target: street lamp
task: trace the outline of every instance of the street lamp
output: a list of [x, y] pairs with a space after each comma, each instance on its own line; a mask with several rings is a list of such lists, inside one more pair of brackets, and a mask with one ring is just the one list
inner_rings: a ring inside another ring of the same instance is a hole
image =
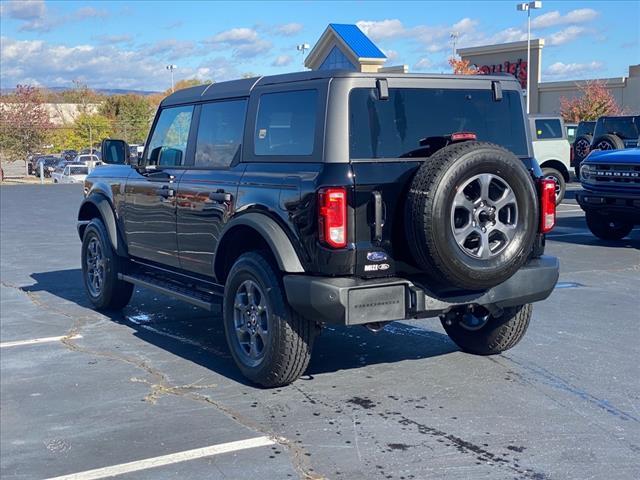
[[174, 71], [177, 67], [177, 65], [172, 64], [166, 66], [166, 69], [170, 71], [171, 75], [171, 89], [173, 93], [174, 91]]
[[455, 58], [456, 56], [456, 47], [457, 41], [459, 37], [459, 32], [455, 32], [455, 31], [450, 33], [450, 38], [452, 41], [452, 57]]
[[542, 1], [529, 1], [531, 2], [517, 4], [517, 11], [526, 11], [528, 19], [527, 20], [528, 29], [527, 30], [527, 83], [526, 87], [527, 105], [527, 114], [531, 113], [530, 112], [530, 52], [531, 28], [531, 13], [530, 13], [532, 9], [542, 9]]
[[302, 62], [304, 67], [304, 58], [306, 50], [310, 49], [310, 45], [306, 43], [304, 43], [296, 46], [297, 51], [301, 52], [302, 58]]

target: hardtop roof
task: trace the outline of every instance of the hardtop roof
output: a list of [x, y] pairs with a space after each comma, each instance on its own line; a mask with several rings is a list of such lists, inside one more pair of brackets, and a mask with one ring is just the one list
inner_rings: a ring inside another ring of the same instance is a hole
[[165, 98], [161, 103], [162, 107], [209, 100], [217, 100], [227, 98], [235, 98], [248, 97], [256, 86], [283, 84], [289, 83], [322, 79], [328, 80], [332, 78], [374, 78], [449, 79], [453, 80], [462, 79], [492, 80], [517, 84], [516, 78], [508, 74], [488, 75], [464, 75], [421, 73], [389, 73], [385, 72], [371, 73], [364, 73], [345, 70], [315, 70], [241, 79], [196, 86], [179, 90]]

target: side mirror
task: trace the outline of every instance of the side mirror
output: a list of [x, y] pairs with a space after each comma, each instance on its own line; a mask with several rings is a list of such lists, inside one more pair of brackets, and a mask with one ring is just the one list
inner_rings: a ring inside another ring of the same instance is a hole
[[130, 152], [128, 144], [122, 140], [114, 139], [103, 139], [101, 147], [101, 152], [102, 162], [108, 164], [129, 164], [129, 152]]

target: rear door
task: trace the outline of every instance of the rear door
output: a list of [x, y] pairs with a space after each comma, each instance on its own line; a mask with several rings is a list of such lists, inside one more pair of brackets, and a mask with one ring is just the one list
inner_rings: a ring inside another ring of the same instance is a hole
[[125, 228], [129, 252], [132, 256], [170, 266], [179, 267], [176, 225], [176, 192], [179, 181], [184, 172], [184, 167], [189, 150], [188, 145], [194, 109], [193, 105], [163, 108], [157, 118], [141, 168], [136, 169], [128, 178], [126, 185]]
[[181, 267], [186, 270], [209, 276], [213, 276], [213, 257], [223, 228], [232, 215], [237, 199], [238, 184], [246, 165], [240, 163], [242, 141], [247, 107], [247, 98], [209, 102], [198, 106], [196, 112], [198, 123], [193, 160], [180, 179], [177, 195], [177, 239]]
[[502, 101], [494, 101], [490, 81], [471, 80], [455, 82], [456, 88], [449, 88], [453, 82], [389, 79], [388, 99], [380, 99], [378, 90], [375, 86], [364, 88], [352, 88], [349, 97], [349, 151], [355, 185], [355, 229], [357, 252], [357, 274], [365, 276], [389, 275], [406, 267], [397, 262], [409, 260], [409, 251], [404, 230], [405, 200], [413, 176], [422, 163], [429, 160], [427, 150], [421, 146], [421, 140], [430, 137], [446, 136], [458, 132], [471, 132], [476, 134], [478, 140], [496, 143], [523, 157], [530, 156], [520, 94], [517, 90], [504, 88]]

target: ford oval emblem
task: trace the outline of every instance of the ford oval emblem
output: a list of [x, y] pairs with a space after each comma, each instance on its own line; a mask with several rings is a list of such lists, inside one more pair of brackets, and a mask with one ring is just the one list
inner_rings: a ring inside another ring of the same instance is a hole
[[383, 252], [373, 251], [375, 252], [368, 252], [367, 255], [367, 260], [375, 262], [379, 262], [387, 260], [387, 255]]

